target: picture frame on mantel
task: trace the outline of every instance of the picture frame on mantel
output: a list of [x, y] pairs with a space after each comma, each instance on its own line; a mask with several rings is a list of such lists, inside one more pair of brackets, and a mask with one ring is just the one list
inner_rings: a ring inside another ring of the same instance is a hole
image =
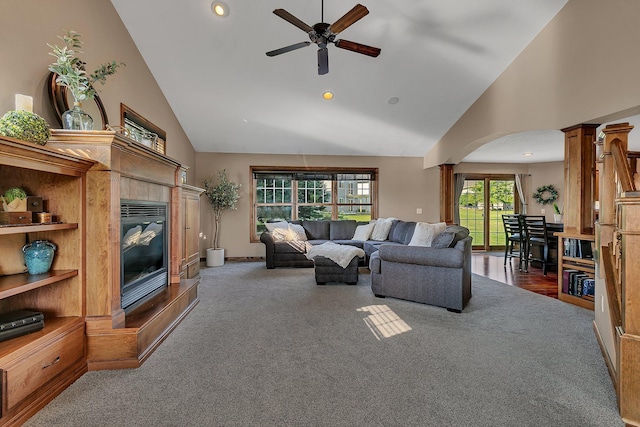
[[128, 133], [128, 137], [142, 144], [159, 153], [166, 155], [166, 132], [124, 104], [120, 104], [121, 125]]

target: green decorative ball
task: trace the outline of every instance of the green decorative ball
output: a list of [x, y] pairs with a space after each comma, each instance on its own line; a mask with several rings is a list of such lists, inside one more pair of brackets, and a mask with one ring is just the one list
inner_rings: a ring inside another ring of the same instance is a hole
[[45, 145], [51, 136], [49, 124], [41, 117], [33, 113], [21, 110], [8, 111], [0, 120], [0, 134], [9, 137], [31, 142], [41, 145]]

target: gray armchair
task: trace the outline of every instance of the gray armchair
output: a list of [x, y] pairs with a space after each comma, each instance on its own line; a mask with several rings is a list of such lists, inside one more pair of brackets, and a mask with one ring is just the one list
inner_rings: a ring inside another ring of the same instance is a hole
[[[458, 226], [456, 231], [450, 229], [449, 234], [455, 235], [447, 247], [426, 247], [391, 245], [381, 245], [378, 251], [371, 256], [369, 267], [371, 271], [371, 285], [373, 293], [378, 297], [391, 297], [444, 307], [451, 311], [460, 313], [471, 298], [471, 255], [472, 237], [468, 236], [468, 229]], [[462, 238], [465, 229], [467, 236]]]

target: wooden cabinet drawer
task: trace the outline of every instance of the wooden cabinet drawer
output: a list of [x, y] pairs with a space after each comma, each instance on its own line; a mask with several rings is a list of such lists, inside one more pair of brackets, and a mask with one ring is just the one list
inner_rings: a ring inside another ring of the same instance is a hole
[[199, 275], [200, 266], [200, 262], [198, 258], [196, 260], [187, 265], [187, 277], [188, 279], [193, 278]]
[[3, 407], [10, 410], [28, 396], [84, 356], [84, 332], [82, 328], [78, 328], [39, 350], [28, 354], [5, 367], [3, 378], [5, 382], [3, 388], [6, 392]]

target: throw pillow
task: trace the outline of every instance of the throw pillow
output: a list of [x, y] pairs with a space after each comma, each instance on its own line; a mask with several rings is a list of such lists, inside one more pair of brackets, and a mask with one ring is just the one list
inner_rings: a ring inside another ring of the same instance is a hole
[[26, 242], [26, 236], [23, 232], [19, 234], [9, 235], [3, 236], [2, 243], [0, 246], [0, 275], [9, 275], [21, 273], [25, 273], [27, 270], [24, 260], [24, 256], [22, 249]]
[[288, 229], [289, 222], [285, 221], [278, 221], [280, 222], [276, 222], [268, 223], [270, 222], [265, 223], [265, 225], [267, 229], [267, 231], [272, 232], [276, 229]]
[[465, 227], [455, 225], [451, 225], [446, 227], [445, 231], [435, 237], [432, 243], [432, 247], [439, 248], [454, 247], [458, 241], [468, 236], [470, 231]]
[[433, 239], [439, 234], [445, 230], [446, 226], [446, 222], [437, 223], [433, 224], [429, 223], [417, 222], [413, 235], [410, 242], [409, 241], [409, 246], [416, 246], [431, 247]]
[[444, 231], [435, 237], [432, 242], [431, 247], [439, 249], [452, 247], [455, 243], [454, 244], [455, 237], [455, 233], [446, 231]]
[[289, 224], [288, 227], [288, 232], [289, 230], [288, 236], [289, 240], [300, 241], [306, 241], [308, 240], [304, 229], [302, 225], [298, 224]]
[[393, 222], [388, 220], [382, 219], [378, 219], [375, 223], [370, 239], [377, 241], [386, 241]]
[[351, 240], [367, 241], [370, 238], [375, 225], [376, 224], [369, 223], [371, 224], [362, 225], [358, 225], [356, 228], [354, 235]]

